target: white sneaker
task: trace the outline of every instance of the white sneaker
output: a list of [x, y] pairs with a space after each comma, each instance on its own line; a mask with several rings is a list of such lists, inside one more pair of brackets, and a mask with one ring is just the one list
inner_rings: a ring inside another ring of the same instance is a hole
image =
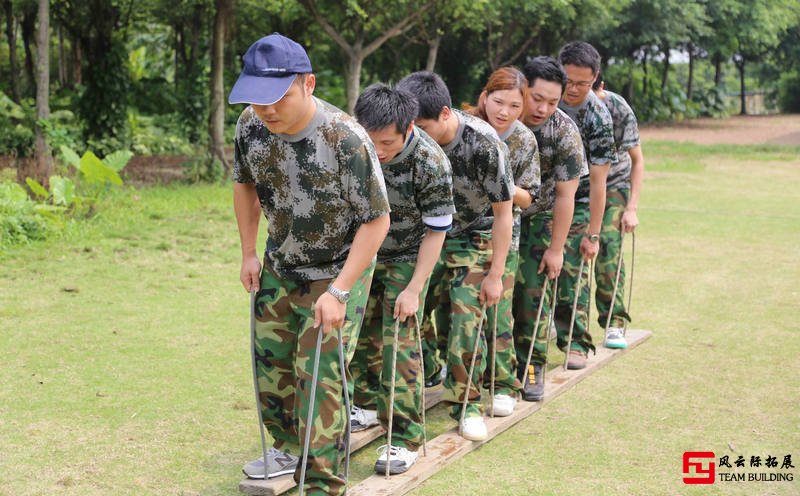
[[465, 439], [475, 441], [482, 441], [488, 438], [488, 433], [486, 425], [482, 416], [477, 416], [475, 417], [471, 417], [465, 418], [462, 424], [462, 432], [461, 434]]
[[627, 342], [624, 335], [624, 329], [617, 327], [610, 327], [606, 333], [604, 345], [608, 348], [617, 349], [623, 349], [627, 347]]
[[505, 394], [495, 394], [493, 398], [492, 409], [494, 416], [502, 417], [511, 415], [513, 412], [517, 402], [516, 398]]
[[364, 409], [354, 405], [351, 409], [351, 432], [357, 432], [365, 430], [373, 426], [379, 425], [379, 421], [377, 417], [377, 411]]
[[[394, 475], [404, 473], [416, 462], [418, 454], [405, 448], [406, 447], [388, 446], [389, 454], [389, 474]], [[378, 448], [379, 455], [374, 467], [376, 473], [382, 475], [386, 473], [386, 468], [387, 456], [386, 458], [387, 445], [384, 445]]]
[[[267, 453], [267, 470], [269, 478], [277, 477], [282, 475], [294, 473], [299, 461], [299, 457], [280, 451], [271, 447]], [[243, 471], [248, 478], [255, 479], [264, 479], [264, 463], [263, 456], [244, 465]]]

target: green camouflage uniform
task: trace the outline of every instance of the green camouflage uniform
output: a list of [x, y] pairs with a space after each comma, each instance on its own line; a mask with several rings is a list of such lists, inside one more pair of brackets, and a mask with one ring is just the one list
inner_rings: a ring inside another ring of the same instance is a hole
[[[515, 283], [513, 307], [514, 317], [514, 338], [518, 363], [524, 366], [534, 330], [535, 320], [541, 297], [541, 289], [547, 274], [537, 272], [544, 253], [549, 248], [552, 236], [553, 209], [555, 202], [555, 188], [557, 182], [565, 182], [576, 179], [588, 171], [579, 131], [575, 123], [562, 111], [557, 109], [549, 119], [539, 126], [531, 127], [538, 142], [541, 168], [541, 180], [540, 195], [531, 206], [523, 211], [520, 241], [520, 263]], [[550, 312], [549, 297], [546, 297], [539, 328], [537, 332], [540, 337], [547, 336], [547, 319]], [[567, 305], [557, 299], [555, 320], [569, 319], [571, 313], [571, 299]], [[545, 342], [540, 340], [535, 347], [531, 362], [542, 364], [546, 361], [544, 356]], [[562, 346], [566, 345], [565, 339]]]
[[[419, 248], [426, 231], [425, 218], [450, 215], [455, 212], [452, 190], [452, 177], [449, 161], [439, 145], [423, 131], [415, 127], [410, 141], [398, 156], [382, 165], [391, 210], [391, 227], [385, 240], [379, 251], [364, 324], [350, 369], [354, 379], [354, 403], [359, 406], [377, 410], [383, 426], [387, 428], [390, 395], [395, 324], [393, 314], [397, 297], [407, 286], [413, 277]], [[400, 325], [398, 337], [392, 439], [392, 444], [414, 450], [422, 443], [421, 402], [423, 383], [417, 346], [415, 318], [410, 318]], [[424, 303], [427, 290], [427, 282], [420, 294], [420, 301]], [[422, 304], [416, 318], [422, 320]]]
[[[278, 449], [299, 456], [305, 433], [317, 329], [313, 329], [314, 315], [313, 305], [344, 265], [355, 234], [361, 225], [388, 213], [389, 207], [378, 159], [366, 133], [351, 117], [316, 98], [316, 113], [307, 127], [293, 136], [272, 134], [249, 107], [243, 111], [237, 124], [235, 142], [234, 177], [235, 182], [254, 184], [268, 225], [268, 237], [256, 306], [256, 344], [258, 384], [264, 421]], [[344, 416], [342, 412], [342, 391], [336, 332], [329, 332], [323, 339], [319, 365], [319, 377], [306, 483], [309, 493], [342, 494], [345, 482], [339, 475], [340, 458], [343, 453]], [[356, 340], [366, 304], [374, 264], [364, 271], [352, 289], [342, 333], [344, 341]], [[299, 465], [294, 478], [299, 478]]]
[[[641, 144], [636, 116], [625, 100], [618, 94], [605, 90], [605, 98], [601, 100], [606, 106], [611, 114], [614, 127], [614, 137], [619, 162], [612, 166], [608, 174], [606, 205], [601, 233], [601, 244], [595, 266], [596, 287], [595, 298], [600, 326], [605, 328], [612, 296], [621, 246], [621, 218], [630, 196], [631, 174], [632, 161], [628, 151]], [[624, 291], [625, 271], [624, 262], [620, 270], [620, 279], [614, 303], [610, 325], [614, 327], [623, 327], [631, 319], [624, 306]]]
[[[584, 264], [584, 271], [579, 274], [581, 258], [580, 246], [582, 238], [587, 232], [590, 218], [589, 207], [589, 173], [581, 177], [576, 197], [575, 209], [572, 223], [565, 247], [564, 267], [559, 278], [559, 303], [573, 303], [576, 281], [581, 278], [581, 292], [578, 298], [573, 335], [572, 348], [584, 352], [595, 349], [589, 332], [588, 311], [589, 300], [588, 279], [589, 263]], [[589, 91], [584, 101], [577, 106], [571, 107], [562, 101], [559, 106], [577, 125], [580, 131], [586, 157], [589, 167], [606, 165], [613, 166], [617, 161], [613, 125], [610, 113], [593, 91]], [[569, 318], [561, 319], [556, 313], [556, 326], [559, 336], [559, 346], [566, 346], [566, 337], [569, 332]]]
[[[514, 187], [510, 168], [506, 166], [507, 148], [490, 125], [482, 120], [457, 110], [452, 111], [459, 121], [459, 127], [454, 140], [443, 148], [451, 163], [453, 174], [453, 190], [456, 209], [452, 230], [448, 233], [441, 256], [431, 276], [431, 286], [425, 304], [425, 319], [423, 323], [426, 351], [426, 373], [429, 377], [440, 369], [435, 358], [437, 343], [436, 332], [447, 334], [447, 376], [444, 383], [445, 390], [444, 399], [456, 403], [451, 410], [451, 416], [456, 419], [460, 417], [461, 403], [467, 390], [468, 380], [472, 384], [466, 416], [477, 416], [481, 414], [480, 386], [486, 364], [483, 358], [486, 352], [485, 325], [483, 337], [477, 333], [482, 307], [479, 301], [480, 288], [485, 273], [491, 266], [491, 233], [492, 219], [485, 216], [492, 203], [512, 200]], [[438, 327], [434, 331], [430, 316], [435, 308], [437, 315], [451, 315], [450, 328]], [[476, 338], [480, 341], [473, 376], [468, 379], [468, 373]]]
[[[513, 212], [512, 243], [507, 257], [503, 279], [503, 296], [497, 306], [489, 309], [487, 317], [489, 347], [488, 356], [491, 360], [491, 331], [497, 317], [497, 344], [495, 374], [495, 394], [515, 395], [523, 386], [516, 376], [517, 363], [513, 339], [514, 322], [512, 308], [515, 279], [519, 264], [519, 256], [521, 225], [521, 208], [515, 204]], [[541, 181], [538, 146], [534, 133], [516, 119], [506, 132], [498, 136], [507, 144], [509, 151], [508, 163], [513, 175], [516, 186], [527, 191], [535, 201], [538, 196]], [[487, 364], [484, 385], [489, 387], [491, 379], [491, 364]]]

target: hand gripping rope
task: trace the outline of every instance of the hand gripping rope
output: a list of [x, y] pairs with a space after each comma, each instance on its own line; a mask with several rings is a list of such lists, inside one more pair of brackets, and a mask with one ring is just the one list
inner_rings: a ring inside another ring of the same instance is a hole
[[[542, 286], [540, 299], [535, 322], [533, 329], [532, 337], [528, 352], [523, 375], [523, 381], [528, 381], [528, 373], [536, 340], [538, 336], [538, 331], [542, 315], [544, 300], [547, 294], [548, 285], [550, 280], [546, 276]], [[554, 281], [554, 286], [551, 298], [550, 310], [550, 316], [551, 318], [554, 311], [557, 283], [557, 277]], [[549, 344], [549, 323], [548, 325], [548, 330], [546, 334], [546, 338]], [[522, 382], [525, 384], [528, 382]]]
[[256, 325], [255, 310], [257, 290], [251, 290], [250, 295], [250, 320], [251, 342], [251, 352], [252, 364], [253, 382], [260, 433], [262, 448], [262, 453], [264, 465], [264, 480], [266, 481], [269, 475], [268, 470], [266, 439], [263, 419], [259, 391], [257, 373], [256, 346]]
[[469, 394], [472, 383], [472, 378], [476, 361], [476, 357], [481, 337], [484, 322], [486, 318], [486, 313], [487, 307], [485, 302], [482, 307], [480, 320], [476, 335], [470, 366], [467, 378], [467, 384], [461, 411], [458, 431], [459, 435], [463, 435], [463, 425], [465, 417], [466, 409], [469, 399]]

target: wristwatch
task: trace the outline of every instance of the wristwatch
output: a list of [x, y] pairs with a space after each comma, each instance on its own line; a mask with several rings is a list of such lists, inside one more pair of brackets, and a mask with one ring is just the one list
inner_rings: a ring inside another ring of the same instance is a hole
[[347, 303], [350, 297], [350, 292], [338, 289], [331, 284], [327, 287], [327, 292], [334, 296], [340, 303], [345, 304]]
[[600, 240], [600, 235], [598, 234], [588, 234], [588, 232], [586, 236], [592, 243], [597, 242]]

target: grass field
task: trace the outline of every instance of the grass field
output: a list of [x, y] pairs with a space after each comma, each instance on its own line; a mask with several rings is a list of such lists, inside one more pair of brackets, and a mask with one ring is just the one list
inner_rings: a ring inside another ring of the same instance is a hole
[[[238, 283], [239, 249], [229, 186], [172, 186], [123, 191], [109, 198], [100, 216], [81, 226], [73, 226], [61, 239], [16, 248], [0, 255], [0, 495], [60, 494], [236, 495], [242, 463], [260, 453], [249, 366], [248, 296]], [[441, 472], [413, 493], [421, 495], [470, 494], [550, 495], [800, 494], [800, 482], [719, 482], [711, 486], [684, 486], [680, 459], [685, 451], [714, 451], [716, 456], [793, 458], [794, 469], [737, 469], [741, 471], [791, 472], [800, 478], [800, 266], [795, 259], [800, 241], [800, 147], [703, 146], [654, 141], [645, 144], [648, 172], [640, 210], [633, 309], [635, 327], [653, 330], [655, 335], [638, 349], [595, 374], [511, 430]], [[353, 478], [369, 475], [375, 454], [369, 447], [354, 457]], [[451, 427], [440, 409], [434, 414], [433, 431]]]

